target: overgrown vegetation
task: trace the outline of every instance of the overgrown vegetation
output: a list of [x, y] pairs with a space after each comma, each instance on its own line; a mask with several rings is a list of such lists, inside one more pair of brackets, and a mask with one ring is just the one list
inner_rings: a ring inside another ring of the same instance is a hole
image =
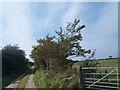
[[35, 74], [34, 80], [35, 84], [38, 88], [79, 88], [79, 84], [78, 84], [76, 76], [78, 75], [73, 71], [75, 70], [69, 71], [68, 71], [61, 73], [51, 73], [53, 74], [46, 73], [41, 70], [37, 70]]
[[10, 75], [18, 73], [25, 71], [28, 67], [27, 66], [28, 61], [25, 57], [25, 52], [18, 47], [17, 45], [13, 46], [12, 45], [8, 45], [4, 47], [0, 52], [2, 52], [2, 70], [3, 68], [2, 73], [3, 76], [8, 75]]
[[64, 30], [61, 26], [59, 31], [56, 31], [57, 36], [50, 36], [49, 34], [44, 38], [42, 39], [41, 37], [38, 41], [37, 39], [38, 45], [34, 46], [33, 45], [33, 49], [31, 53], [31, 56], [34, 60], [36, 65], [40, 68], [44, 70], [47, 70], [52, 72], [53, 70], [53, 72], [59, 70], [59, 71], [63, 69], [64, 71], [67, 68], [70, 63], [69, 62], [66, 58], [69, 56], [73, 55], [77, 56], [86, 57], [86, 54], [91, 54], [91, 50], [87, 50], [83, 49], [81, 45], [80, 44], [80, 43], [82, 40], [81, 30], [86, 27], [84, 26], [86, 25], [81, 25], [79, 24], [80, 20], [75, 19], [74, 22], [67, 23], [69, 24], [67, 26]]
[[25, 72], [28, 68], [29, 70], [30, 65], [28, 61], [29, 60], [25, 58], [25, 52], [22, 50], [16, 45], [12, 46], [13, 45], [8, 45], [6, 46], [0, 50], [0, 53], [2, 53], [2, 79], [3, 77], [2, 81], [3, 85], [2, 83], [2, 87], [4, 87], [12, 82]]
[[[88, 54], [90, 59], [91, 58], [94, 56], [95, 52], [96, 51], [91, 52], [91, 50], [87, 50], [83, 48], [82, 48], [81, 44], [82, 38], [81, 31], [84, 27], [85, 29], [85, 25], [80, 25], [80, 20], [75, 19], [73, 22], [69, 22], [66, 28], [64, 30], [61, 26], [59, 31], [56, 31], [56, 35], [55, 36], [51, 36], [48, 34], [45, 38], [41, 38], [37, 40], [37, 43], [39, 43], [35, 46], [33, 46], [33, 49], [31, 53], [31, 56], [35, 62], [35, 64], [39, 70], [35, 73], [35, 83], [37, 87], [42, 88], [80, 88], [78, 80], [78, 73], [76, 69], [72, 69], [72, 64], [73, 66], [74, 62], [66, 59], [68, 56], [76, 55], [74, 56], [80, 56], [86, 58]], [[91, 62], [88, 66], [93, 65]], [[95, 62], [94, 66], [97, 65]]]
[[[111, 66], [115, 67], [118, 66], [119, 62], [120, 61], [116, 58], [117, 59], [109, 59], [105, 60], [107, 59], [95, 60], [90, 61], [90, 60], [88, 61], [94, 64], [95, 63], [99, 63], [98, 66], [102, 66], [105, 67], [103, 66], [109, 67], [109, 66], [113, 67]], [[75, 62], [72, 67], [72, 69], [75, 69], [79, 67], [80, 66], [84, 66], [83, 63], [84, 65], [84, 61], [78, 61], [80, 62]]]

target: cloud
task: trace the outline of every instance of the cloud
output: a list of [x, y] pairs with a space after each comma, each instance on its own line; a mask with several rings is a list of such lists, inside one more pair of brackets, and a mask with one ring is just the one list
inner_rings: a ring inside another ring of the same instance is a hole
[[65, 4], [64, 3], [60, 4], [62, 3], [50, 3], [48, 6], [48, 11], [47, 15], [44, 19], [43, 21], [44, 25], [50, 25], [52, 21], [53, 22], [56, 18], [59, 13], [60, 15], [61, 10], [64, 9]]
[[[43, 18], [39, 18], [34, 15], [35, 12], [40, 12], [38, 16], [43, 14], [39, 11], [43, 9], [41, 7], [38, 2], [39, 7], [35, 8], [36, 11], [34, 12], [32, 8], [31, 10], [31, 6], [30, 3], [17, 3], [13, 2], [15, 3], [3, 3], [3, 13], [2, 11], [3, 17], [3, 46], [5, 46], [7, 44], [19, 44], [20, 47], [25, 50], [26, 53], [28, 58], [29, 58], [29, 53], [30, 55], [32, 45], [36, 45], [35, 43], [37, 38], [36, 37], [37, 35], [35, 34], [39, 34], [39, 38], [40, 38], [46, 34], [46, 33], [48, 29], [50, 33], [53, 32], [50, 28], [53, 26], [55, 22], [54, 21], [58, 15], [58, 13], [60, 13], [63, 8], [64, 10], [64, 3], [60, 4], [56, 3], [46, 3], [46, 8], [47, 6], [48, 12], [44, 16]], [[32, 3], [33, 7], [35, 7], [36, 4]]]
[[33, 44], [31, 36], [32, 35], [31, 26], [29, 12], [29, 8], [27, 8], [27, 4], [19, 3], [3, 3], [3, 13], [2, 11], [3, 15], [3, 46], [7, 44], [19, 44], [20, 47], [25, 50], [25, 51], [27, 55], [28, 58], [29, 56], [29, 55], [31, 48], [32, 44]]
[[88, 32], [87, 33], [85, 29], [85, 33], [83, 30], [83, 41], [82, 43], [83, 47], [91, 49], [97, 49], [96, 53], [96, 57], [99, 58], [104, 58], [110, 55], [114, 55], [112, 56], [117, 57], [118, 55], [118, 34], [117, 36], [118, 30], [118, 16], [117, 7], [117, 3], [108, 3], [103, 9], [101, 13], [101, 15], [99, 19], [98, 20], [87, 27], [88, 28]]
[[[105, 57], [109, 55], [111, 55], [116, 56], [117, 54], [117, 34], [118, 30], [117, 21], [118, 20], [117, 8], [115, 5], [118, 4], [109, 3], [100, 11], [101, 13], [100, 17], [94, 17], [95, 18], [99, 18], [95, 21], [90, 21], [93, 16], [89, 16], [92, 15], [88, 13], [92, 13], [96, 12], [93, 8], [91, 9], [89, 5], [90, 4], [78, 3], [44, 3], [47, 5], [40, 4], [42, 3], [37, 3], [38, 5], [38, 7], [34, 9], [31, 8], [30, 3], [3, 3], [3, 13], [2, 11], [3, 19], [2, 25], [3, 27], [3, 45], [10, 44], [19, 44], [22, 49], [24, 49], [28, 57], [31, 51], [32, 44], [33, 45], [35, 45], [35, 39], [39, 37], [40, 39], [43, 35], [44, 38], [44, 36], [47, 31], [53, 34], [54, 30], [58, 27], [58, 30], [61, 25], [62, 27], [66, 26], [67, 22], [72, 21], [76, 18], [84, 19], [80, 22], [83, 22], [84, 24], [88, 23], [87, 24], [86, 30], [82, 30], [83, 40], [81, 44], [82, 44], [83, 48], [90, 49], [97, 49], [96, 53], [96, 57]], [[44, 7], [48, 10], [44, 14], [41, 12], [40, 11], [44, 9], [41, 7]], [[38, 16], [42, 16], [43, 15], [43, 17], [38, 17], [34, 14], [35, 12], [39, 12], [41, 13], [37, 13]], [[35, 7], [36, 4], [32, 3], [33, 7]], [[88, 12], [87, 12], [88, 10], [92, 10]], [[102, 7], [102, 6], [103, 5], [99, 6]], [[89, 18], [89, 21], [86, 21], [88, 20]], [[38, 37], [37, 35], [38, 33]]]
[[77, 18], [77, 16], [81, 11], [82, 13], [83, 5], [79, 3], [71, 3], [71, 4], [68, 10], [66, 10], [66, 12], [62, 15], [64, 15], [62, 19], [61, 18], [62, 22], [61, 20], [61, 26], [65, 26], [67, 22], [71, 22], [72, 21], [76, 18]]
[[[32, 16], [33, 20], [32, 22], [34, 22], [34, 27], [32, 28], [36, 31], [34, 33], [35, 37], [37, 33], [38, 35], [39, 33], [38, 37], [44, 37], [46, 33], [47, 34], [48, 33], [53, 34], [55, 30], [55, 29], [57, 26], [57, 25], [61, 26], [58, 24], [60, 22], [59, 18], [60, 20], [61, 16], [63, 13], [62, 13], [65, 8], [66, 4], [64, 3], [36, 3], [38, 4], [34, 4], [30, 5], [34, 8], [31, 8], [31, 10], [32, 14], [37, 12], [37, 14], [35, 14]], [[43, 10], [44, 8], [44, 12]]]

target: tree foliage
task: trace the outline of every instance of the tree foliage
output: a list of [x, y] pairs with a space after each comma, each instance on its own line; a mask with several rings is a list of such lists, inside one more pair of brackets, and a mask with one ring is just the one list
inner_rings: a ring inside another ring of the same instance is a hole
[[38, 45], [34, 46], [33, 45], [33, 49], [31, 53], [31, 57], [34, 59], [37, 66], [40, 66], [40, 68], [53, 70], [54, 69], [55, 69], [61, 66], [64, 67], [64, 66], [66, 67], [69, 61], [65, 59], [69, 56], [73, 55], [85, 57], [87, 55], [85, 54], [90, 54], [91, 52], [91, 50], [87, 50], [83, 49], [81, 45], [80, 44], [80, 43], [82, 40], [81, 30], [86, 27], [84, 26], [86, 25], [80, 25], [80, 20], [76, 19], [75, 18], [74, 22], [70, 22], [68, 23], [66, 28], [64, 30], [61, 26], [59, 31], [56, 31], [56, 35], [54, 36], [47, 35], [45, 38], [37, 40]]
[[80, 23], [80, 20], [75, 19], [74, 22], [69, 22], [66, 28], [65, 27], [65, 31], [62, 27], [60, 27], [60, 31], [56, 31], [57, 35], [58, 35], [57, 40], [60, 47], [60, 50], [58, 51], [62, 52], [60, 54], [61, 56], [65, 56], [66, 59], [68, 56], [74, 55], [79, 56], [84, 56], [85, 58], [85, 54], [88, 53], [88, 54], [92, 52], [89, 50], [87, 50], [83, 49], [81, 45], [80, 44], [80, 43], [82, 40], [81, 30], [86, 27], [84, 26], [86, 25], [82, 25], [78, 24]]
[[25, 52], [22, 50], [16, 45], [12, 46], [13, 45], [8, 45], [3, 48], [2, 49], [1, 51], [0, 49], [0, 53], [2, 53], [2, 74], [3, 76], [7, 75], [11, 75], [13, 72], [17, 74], [18, 73], [22, 72], [27, 69], [27, 65], [28, 61], [25, 57]]

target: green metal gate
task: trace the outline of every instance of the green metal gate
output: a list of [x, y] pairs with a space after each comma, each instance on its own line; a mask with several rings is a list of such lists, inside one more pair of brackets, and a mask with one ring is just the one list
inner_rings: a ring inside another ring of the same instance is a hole
[[81, 79], [84, 85], [84, 88], [94, 90], [120, 90], [120, 83], [119, 85], [120, 81], [120, 75], [119, 71], [120, 67], [81, 67], [81, 71], [80, 71], [82, 75], [81, 74], [82, 78], [83, 79]]

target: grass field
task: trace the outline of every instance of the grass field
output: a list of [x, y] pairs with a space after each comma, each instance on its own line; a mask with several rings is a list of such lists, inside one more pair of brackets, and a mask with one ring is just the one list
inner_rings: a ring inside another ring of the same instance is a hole
[[[118, 65], [120, 62], [119, 60], [120, 60], [120, 59], [102, 59], [104, 60], [93, 60], [93, 62], [98, 62], [99, 63], [98, 66], [103, 67], [101, 66], [105, 67], [109, 67], [107, 66], [114, 67], [118, 66]], [[84, 61], [80, 61], [75, 63], [72, 65], [73, 70], [74, 69], [77, 68], [82, 65]]]
[[109, 59], [107, 60], [100, 60], [96, 61], [100, 63], [98, 64], [101, 66], [118, 66], [119, 61], [120, 59]]
[[[119, 62], [120, 59], [104, 59], [106, 60], [102, 59], [104, 60], [95, 60], [92, 62], [98, 62], [99, 63], [98, 66], [103, 67], [117, 67], [119, 65], [120, 61]], [[105, 69], [97, 69], [97, 71], [95, 72], [100, 73], [105, 73], [105, 70], [107, 70], [107, 73], [109, 73], [116, 68], [110, 69], [105, 68]], [[75, 69], [76, 69], [83, 64], [83, 61], [79, 61], [81, 62], [77, 62], [73, 64], [72, 68]], [[114, 75], [109, 75], [108, 78], [109, 79], [117, 79], [116, 75], [118, 74]], [[101, 75], [99, 73], [98, 77], [100, 77], [101, 76], [101, 77], [105, 75]], [[118, 71], [116, 70], [112, 73], [116, 73]], [[114, 81], [110, 81], [108, 80], [108, 82], [116, 82]], [[120, 74], [120, 69], [119, 72]], [[97, 76], [97, 75], [96, 74], [96, 76]]]

